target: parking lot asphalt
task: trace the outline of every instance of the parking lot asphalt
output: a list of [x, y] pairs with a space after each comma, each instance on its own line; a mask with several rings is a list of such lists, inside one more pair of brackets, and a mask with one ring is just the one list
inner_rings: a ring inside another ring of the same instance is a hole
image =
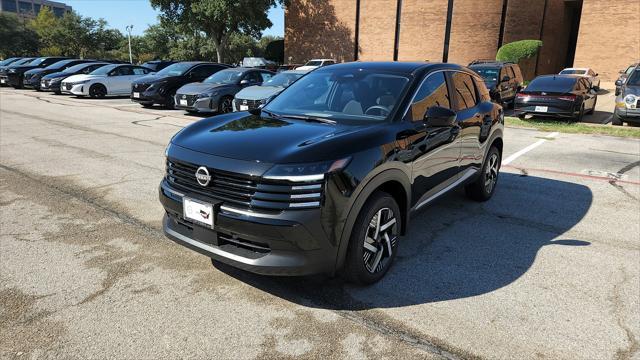
[[357, 287], [327, 277], [275, 278], [254, 275], [223, 266], [214, 267], [207, 258], [163, 238], [160, 223], [163, 211], [157, 199], [157, 186], [164, 173], [163, 151], [172, 134], [199, 118], [161, 109], [144, 109], [126, 99], [93, 100], [1, 88], [0, 93], [0, 358], [62, 357], [67, 358], [263, 358], [286, 357], [327, 358], [468, 358], [637, 359], [640, 355], [640, 140], [611, 137], [547, 133], [524, 129], [506, 128], [503, 169], [494, 198], [483, 204], [468, 201], [460, 190], [444, 197], [432, 206], [413, 214], [408, 235], [402, 238], [396, 264], [382, 281], [370, 287]]

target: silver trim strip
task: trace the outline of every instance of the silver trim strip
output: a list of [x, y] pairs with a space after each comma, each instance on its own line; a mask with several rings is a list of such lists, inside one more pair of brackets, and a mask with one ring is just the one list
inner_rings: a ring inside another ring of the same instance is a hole
[[296, 186], [292, 186], [292, 190], [305, 190], [320, 189], [322, 185], [318, 184], [314, 184], [316, 185], [308, 185]]
[[325, 175], [326, 174], [315, 174], [313, 175], [288, 176], [266, 176], [262, 177], [265, 179], [274, 180], [286, 180], [292, 182], [301, 182], [320, 181], [324, 179]]
[[255, 260], [249, 259], [227, 252], [220, 249], [200, 242], [187, 237], [171, 229], [166, 228], [166, 232], [182, 241], [199, 248], [214, 254], [245, 264], [251, 265], [255, 265]]
[[290, 203], [289, 206], [291, 208], [310, 207], [315, 207], [320, 205], [320, 202], [317, 201], [315, 202], [294, 203]]
[[182, 193], [181, 193], [167, 187], [163, 187], [163, 190], [165, 190], [174, 194], [178, 196], [183, 197], [186, 195]]
[[434, 194], [428, 198], [420, 202], [413, 207], [411, 211], [415, 211], [430, 202], [434, 200], [440, 196], [446, 193], [468, 179], [472, 176], [478, 172], [474, 169], [467, 169], [464, 173], [460, 178], [451, 184]]
[[233, 208], [225, 205], [220, 206], [220, 210], [224, 211], [238, 214], [252, 217], [269, 218], [273, 218], [277, 216], [277, 215], [259, 213], [240, 209]]
[[320, 197], [321, 195], [321, 193], [309, 193], [307, 194], [291, 194], [290, 197], [292, 199], [298, 199], [311, 198]]

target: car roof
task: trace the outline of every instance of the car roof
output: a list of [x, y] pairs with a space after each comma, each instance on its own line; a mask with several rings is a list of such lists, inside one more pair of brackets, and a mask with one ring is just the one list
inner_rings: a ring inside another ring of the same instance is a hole
[[308, 70], [287, 70], [279, 73], [280, 74], [305, 74], [309, 72]]
[[568, 67], [570, 68], [566, 68], [561, 71], [568, 70], [581, 70], [586, 71], [590, 70], [590, 68], [586, 68], [574, 67]]
[[364, 69], [376, 71], [384, 71], [410, 74], [420, 70], [430, 71], [442, 69], [461, 70], [465, 69], [464, 67], [456, 64], [446, 63], [414, 62], [350, 62], [331, 65], [314, 70], [314, 72], [321, 72], [339, 69], [351, 70]]
[[549, 80], [549, 79], [553, 80], [560, 79], [571, 79], [575, 80], [583, 77], [573, 74], [551, 74], [549, 75], [542, 75], [538, 76], [531, 81], [533, 81], [539, 79], [544, 79]]

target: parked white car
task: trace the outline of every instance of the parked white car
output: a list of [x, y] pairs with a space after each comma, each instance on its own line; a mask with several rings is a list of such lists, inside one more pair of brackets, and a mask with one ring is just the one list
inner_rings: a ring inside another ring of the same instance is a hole
[[65, 79], [61, 84], [61, 92], [78, 96], [89, 96], [93, 98], [102, 98], [108, 96], [129, 95], [131, 91], [131, 85], [133, 81], [152, 72], [149, 68], [127, 64], [114, 64], [101, 67], [97, 69], [89, 74], [74, 75]]
[[305, 70], [309, 71], [324, 66], [331, 65], [336, 63], [336, 60], [332, 59], [314, 59], [310, 60], [302, 66], [296, 68], [295, 70]]
[[593, 69], [589, 68], [565, 68], [558, 74], [575, 75], [588, 78], [595, 90], [599, 90], [600, 86], [600, 80], [598, 74]]

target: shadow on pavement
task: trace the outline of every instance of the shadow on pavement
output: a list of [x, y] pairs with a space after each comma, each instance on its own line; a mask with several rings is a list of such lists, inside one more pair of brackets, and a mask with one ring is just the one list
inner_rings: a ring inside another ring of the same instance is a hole
[[476, 203], [469, 200], [459, 191], [444, 197], [431, 207], [412, 216], [408, 235], [401, 239], [399, 252], [395, 264], [383, 280], [368, 287], [360, 287], [344, 283], [340, 278], [329, 279], [325, 277], [281, 278], [255, 275], [215, 262], [216, 268], [250, 285], [287, 300], [307, 306], [345, 310], [400, 307], [465, 298], [489, 293], [509, 285], [518, 279], [530, 269], [539, 251], [545, 246], [589, 246], [589, 242], [576, 239], [557, 239], [581, 221], [591, 206], [593, 195], [588, 187], [568, 182], [502, 172], [499, 187], [493, 199], [485, 203]]

